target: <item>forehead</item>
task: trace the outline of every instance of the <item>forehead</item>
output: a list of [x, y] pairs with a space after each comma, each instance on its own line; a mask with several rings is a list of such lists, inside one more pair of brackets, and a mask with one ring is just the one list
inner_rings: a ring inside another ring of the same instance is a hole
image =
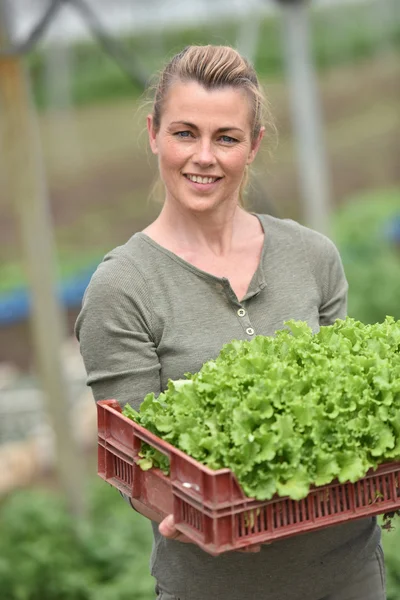
[[169, 90], [164, 104], [161, 119], [166, 126], [173, 121], [188, 121], [200, 126], [205, 124], [223, 127], [225, 123], [242, 128], [250, 127], [250, 118], [251, 108], [249, 99], [246, 91], [228, 86], [220, 88], [209, 90], [196, 82], [176, 82]]

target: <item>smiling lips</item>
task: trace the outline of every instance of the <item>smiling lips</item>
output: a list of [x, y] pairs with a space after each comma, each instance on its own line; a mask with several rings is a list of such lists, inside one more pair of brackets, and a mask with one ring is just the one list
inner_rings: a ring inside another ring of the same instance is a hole
[[211, 176], [201, 176], [197, 175], [185, 174], [184, 176], [191, 181], [195, 183], [206, 184], [210, 184], [215, 182], [220, 179], [221, 179], [221, 177]]

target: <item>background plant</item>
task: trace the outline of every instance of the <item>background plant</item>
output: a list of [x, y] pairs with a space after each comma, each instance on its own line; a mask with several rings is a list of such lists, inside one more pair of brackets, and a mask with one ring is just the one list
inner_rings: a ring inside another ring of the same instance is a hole
[[340, 251], [349, 285], [349, 315], [365, 323], [373, 323], [384, 320], [387, 315], [400, 319], [400, 241], [397, 237], [396, 227], [400, 227], [400, 189], [390, 189], [363, 193], [349, 200], [336, 214], [333, 220], [333, 235]]
[[77, 536], [75, 525], [66, 510], [65, 504], [58, 494], [43, 490], [27, 490], [16, 492], [3, 502], [0, 514], [0, 584], [2, 600], [154, 600], [154, 585], [149, 573], [148, 563], [151, 545], [150, 523], [133, 511], [115, 490], [99, 480], [91, 483], [88, 489], [90, 514], [84, 522], [79, 524]]

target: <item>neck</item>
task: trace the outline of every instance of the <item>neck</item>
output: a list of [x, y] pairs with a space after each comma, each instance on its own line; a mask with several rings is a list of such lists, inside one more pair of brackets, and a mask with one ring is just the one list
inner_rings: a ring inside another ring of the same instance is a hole
[[173, 244], [182, 249], [188, 249], [195, 251], [211, 253], [217, 256], [223, 256], [229, 254], [233, 245], [235, 237], [248, 217], [253, 218], [236, 204], [230, 205], [212, 213], [194, 213], [190, 211], [186, 211], [180, 207], [175, 207], [172, 202], [166, 201], [160, 214], [154, 224], [159, 235], [166, 239], [173, 241]]

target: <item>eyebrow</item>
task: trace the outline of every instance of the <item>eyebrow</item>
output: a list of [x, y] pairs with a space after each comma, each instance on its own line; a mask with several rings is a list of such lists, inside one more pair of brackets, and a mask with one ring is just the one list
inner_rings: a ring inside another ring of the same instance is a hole
[[[198, 127], [194, 124], [189, 122], [183, 121], [175, 121], [171, 123], [170, 122], [170, 126], [179, 125], [183, 125], [189, 127], [193, 129], [198, 130]], [[235, 126], [225, 126], [227, 127], [222, 127], [217, 130], [218, 133], [222, 133], [230, 131], [239, 131], [243, 133], [245, 132], [241, 129]]]

